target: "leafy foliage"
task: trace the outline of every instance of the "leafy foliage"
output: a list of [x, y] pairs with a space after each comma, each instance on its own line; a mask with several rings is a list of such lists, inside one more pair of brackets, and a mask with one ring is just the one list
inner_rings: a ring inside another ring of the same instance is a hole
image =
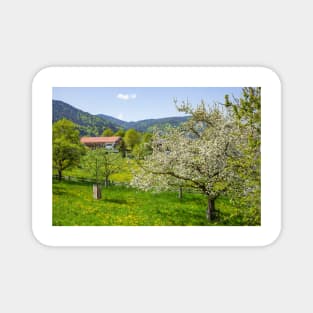
[[124, 137], [124, 141], [126, 145], [127, 149], [131, 150], [129, 151], [133, 150], [134, 146], [140, 143], [141, 137], [140, 133], [138, 132], [134, 129], [130, 129], [128, 130], [127, 130]]
[[84, 146], [80, 142], [79, 133], [75, 124], [72, 122], [65, 119], [62, 119], [57, 122], [53, 124], [53, 168], [58, 171], [59, 179], [61, 179], [62, 173], [64, 170], [79, 164], [80, 157], [84, 154], [85, 150]]
[[152, 152], [152, 147], [151, 142], [152, 144], [152, 138], [153, 134], [151, 133], [144, 133], [141, 135], [141, 139], [139, 143], [134, 146], [132, 153], [135, 158], [138, 159], [142, 160], [145, 156], [150, 155]]
[[114, 133], [113, 132], [110, 128], [106, 128], [102, 133], [101, 136], [106, 137], [114, 136], [113, 135]]
[[119, 128], [118, 131], [117, 130], [114, 134], [114, 136], [124, 137], [125, 135], [125, 130], [123, 128]]
[[255, 223], [260, 223], [261, 209], [260, 196], [261, 198], [261, 88], [257, 87], [258, 88], [246, 87], [248, 88], [243, 88], [242, 95], [239, 99], [235, 98], [231, 99], [227, 94], [225, 97], [225, 105], [229, 110], [238, 126], [237, 133], [238, 138], [241, 138], [237, 148], [243, 156], [240, 160], [232, 159], [232, 165], [241, 177], [240, 184], [234, 185], [228, 194], [232, 193], [233, 202], [248, 206], [255, 212]]

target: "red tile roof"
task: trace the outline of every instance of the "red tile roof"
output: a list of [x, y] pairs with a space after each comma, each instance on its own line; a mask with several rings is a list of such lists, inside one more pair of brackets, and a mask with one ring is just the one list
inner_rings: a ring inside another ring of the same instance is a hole
[[112, 136], [110, 137], [83, 137], [79, 140], [83, 143], [86, 144], [95, 144], [100, 143], [98, 144], [105, 143], [115, 143], [119, 141], [121, 137], [117, 136]]

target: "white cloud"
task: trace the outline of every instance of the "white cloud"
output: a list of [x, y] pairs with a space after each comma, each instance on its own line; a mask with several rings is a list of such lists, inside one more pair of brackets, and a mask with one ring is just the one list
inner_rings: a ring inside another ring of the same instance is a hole
[[129, 100], [129, 95], [127, 94], [118, 94], [117, 97], [118, 99], [125, 100]]
[[116, 96], [118, 99], [125, 100], [136, 99], [136, 94], [125, 94], [120, 93]]
[[118, 114], [117, 118], [121, 120], [123, 120], [124, 115], [121, 113], [119, 114]]

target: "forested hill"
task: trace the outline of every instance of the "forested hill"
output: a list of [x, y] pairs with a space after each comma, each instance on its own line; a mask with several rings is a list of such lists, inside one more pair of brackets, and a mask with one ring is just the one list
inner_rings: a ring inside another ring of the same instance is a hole
[[53, 100], [53, 123], [63, 118], [70, 120], [78, 125], [81, 136], [97, 136], [102, 133], [105, 128], [110, 128], [114, 131], [117, 131], [119, 127], [113, 123], [109, 121], [96, 116], [78, 109], [64, 102], [56, 100]]
[[53, 123], [63, 118], [65, 118], [72, 121], [79, 126], [80, 133], [83, 137], [84, 135], [91, 136], [100, 136], [104, 129], [109, 128], [116, 132], [120, 127], [126, 130], [132, 128], [142, 132], [151, 131], [153, 127], [157, 127], [162, 128], [168, 125], [176, 126], [185, 121], [189, 118], [188, 116], [180, 117], [171, 117], [156, 119], [150, 119], [133, 122], [129, 122], [123, 121], [107, 115], [102, 114], [94, 115], [76, 108], [65, 102], [57, 100], [53, 100]]
[[149, 131], [154, 127], [158, 127], [161, 128], [167, 126], [165, 125], [177, 126], [183, 122], [187, 121], [189, 118], [189, 116], [181, 117], [170, 117], [155, 119], [150, 119], [142, 120], [134, 122], [135, 121], [128, 122], [117, 119], [106, 115], [100, 114], [96, 116], [98, 116], [108, 120], [115, 123], [120, 127], [126, 129], [134, 128], [138, 131], [144, 132]]

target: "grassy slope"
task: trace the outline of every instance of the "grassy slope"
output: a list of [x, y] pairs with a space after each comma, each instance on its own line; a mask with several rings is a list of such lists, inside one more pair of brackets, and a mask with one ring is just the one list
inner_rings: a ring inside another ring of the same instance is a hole
[[[183, 199], [179, 200], [176, 193], [166, 192], [156, 194], [140, 191], [130, 188], [113, 186], [107, 189], [103, 189], [101, 201], [92, 199], [92, 185], [87, 183], [83, 183], [64, 181], [53, 181], [53, 225], [73, 226], [74, 225], [86, 226], [107, 225], [143, 225], [147, 226], [204, 225], [209, 225], [205, 217], [205, 211], [207, 202], [204, 196], [197, 194], [184, 194]], [[217, 200], [217, 208], [227, 214], [233, 209], [226, 200]]]

